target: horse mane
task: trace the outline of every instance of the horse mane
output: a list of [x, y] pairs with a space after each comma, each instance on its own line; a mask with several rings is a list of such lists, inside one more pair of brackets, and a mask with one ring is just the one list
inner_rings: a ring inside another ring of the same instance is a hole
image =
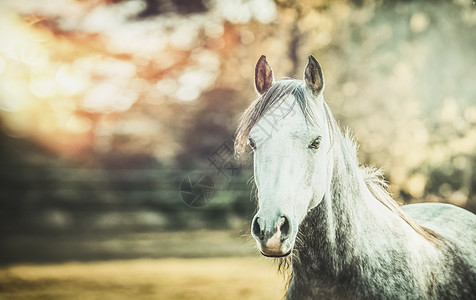
[[[384, 178], [384, 174], [382, 170], [373, 167], [359, 166], [359, 170], [364, 181], [367, 187], [373, 196], [387, 208], [403, 220], [416, 232], [433, 244], [437, 246], [441, 244], [441, 239], [439, 235], [433, 231], [425, 227], [420, 224], [401, 209], [398, 203], [393, 199], [388, 191], [388, 185]], [[347, 144], [346, 147], [352, 155], [358, 165], [357, 153], [358, 147], [354, 137], [347, 128], [343, 137], [344, 143]], [[327, 105], [325, 110], [328, 110]]]
[[380, 169], [365, 167], [360, 167], [360, 169], [367, 187], [373, 196], [391, 211], [394, 213], [407, 223], [412, 229], [434, 245], [439, 246], [441, 243], [441, 237], [436, 233], [420, 224], [401, 209], [397, 202], [391, 197], [388, 191], [388, 184], [383, 178], [383, 173]]

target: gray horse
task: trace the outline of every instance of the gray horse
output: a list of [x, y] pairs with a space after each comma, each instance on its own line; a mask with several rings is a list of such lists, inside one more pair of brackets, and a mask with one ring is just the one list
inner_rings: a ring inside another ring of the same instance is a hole
[[242, 117], [237, 133], [236, 150], [241, 153], [248, 144], [254, 151], [254, 178], [257, 189], [259, 209], [252, 222], [251, 232], [262, 254], [271, 257], [285, 257], [291, 261], [292, 273], [286, 299], [476, 299], [476, 215], [452, 205], [431, 203], [407, 205], [400, 208], [388, 193], [380, 171], [358, 166], [355, 143], [348, 133], [342, 133], [323, 97], [324, 81], [319, 63], [311, 55], [305, 69], [303, 81], [288, 79], [275, 82], [271, 68], [263, 55], [257, 63], [255, 73], [255, 86], [261, 96], [251, 104]]

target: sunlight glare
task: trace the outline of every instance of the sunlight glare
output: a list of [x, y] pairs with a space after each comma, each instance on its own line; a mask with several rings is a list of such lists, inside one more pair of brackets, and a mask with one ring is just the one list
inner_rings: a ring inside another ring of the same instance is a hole
[[4, 72], [6, 67], [6, 62], [5, 57], [4, 59], [1, 55], [0, 58], [0, 74], [1, 76]]
[[185, 101], [189, 101], [197, 99], [200, 96], [201, 92], [209, 88], [214, 84], [216, 77], [216, 73], [203, 70], [190, 70], [179, 77], [179, 81], [180, 87], [177, 92], [176, 96], [181, 100]]
[[118, 111], [124, 111], [130, 108], [138, 99], [138, 93], [131, 89], [118, 90], [115, 82], [110, 81], [106, 81], [95, 86], [85, 95], [82, 106], [87, 110], [91, 112], [104, 113]]
[[31, 66], [37, 66], [46, 63], [49, 57], [49, 55], [45, 48], [42, 47], [38, 45], [27, 45], [21, 49], [21, 61]]
[[56, 81], [52, 78], [46, 76], [42, 76], [40, 77], [32, 78], [29, 87], [30, 90], [33, 95], [39, 98], [48, 98], [56, 94], [57, 92], [57, 86]]
[[89, 78], [88, 74], [77, 69], [76, 69], [70, 65], [62, 65], [56, 73], [56, 79], [58, 83], [63, 92], [69, 95], [74, 95], [79, 93], [85, 90], [89, 85]]
[[67, 126], [66, 127], [70, 132], [75, 133], [83, 133], [87, 132], [91, 130], [93, 126], [92, 122], [88, 119], [84, 118], [85, 117], [71, 116], [67, 122]]
[[25, 90], [22, 84], [15, 80], [10, 78], [3, 78], [0, 81], [0, 110], [8, 112], [12, 112], [19, 111], [25, 108], [29, 105], [31, 97], [27, 90]]

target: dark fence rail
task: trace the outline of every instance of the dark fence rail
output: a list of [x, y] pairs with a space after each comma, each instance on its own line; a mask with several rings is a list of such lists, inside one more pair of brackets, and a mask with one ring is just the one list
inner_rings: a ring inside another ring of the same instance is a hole
[[215, 181], [214, 192], [208, 205], [196, 209], [185, 204], [180, 195], [180, 184], [187, 175], [201, 170], [153, 169], [104, 169], [33, 166], [20, 166], [4, 165], [0, 170], [0, 232], [7, 233], [66, 230], [70, 231], [95, 230], [177, 229], [188, 228], [198, 223], [205, 227], [213, 227], [228, 226], [227, 218], [231, 216], [247, 216], [252, 213], [254, 204], [250, 199], [251, 185], [246, 183], [250, 175], [248, 170], [228, 179]]

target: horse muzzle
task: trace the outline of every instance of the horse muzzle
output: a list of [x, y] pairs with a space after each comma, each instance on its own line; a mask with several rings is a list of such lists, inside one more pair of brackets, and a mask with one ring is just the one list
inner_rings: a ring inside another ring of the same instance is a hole
[[253, 236], [257, 242], [258, 247], [263, 255], [269, 257], [282, 257], [290, 254], [292, 247], [292, 242], [290, 241], [291, 225], [288, 217], [281, 215], [279, 217], [271, 218], [265, 218], [265, 217], [256, 215], [253, 221], [251, 231]]

